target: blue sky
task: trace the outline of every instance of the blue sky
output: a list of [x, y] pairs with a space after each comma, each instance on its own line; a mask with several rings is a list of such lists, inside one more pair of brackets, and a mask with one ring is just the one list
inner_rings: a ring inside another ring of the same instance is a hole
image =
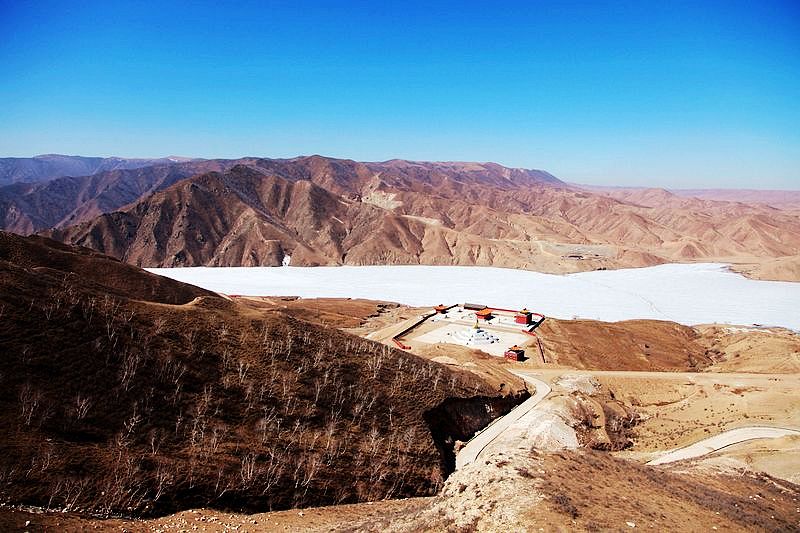
[[51, 152], [87, 155], [236, 157], [248, 155], [283, 157], [314, 153], [363, 160], [407, 159], [495, 161], [510, 166], [547, 169], [565, 180], [585, 183], [679, 187], [739, 187], [800, 189], [800, 1], [586, 2], [317, 2], [61, 2], [0, 0], [0, 156], [25, 156]]

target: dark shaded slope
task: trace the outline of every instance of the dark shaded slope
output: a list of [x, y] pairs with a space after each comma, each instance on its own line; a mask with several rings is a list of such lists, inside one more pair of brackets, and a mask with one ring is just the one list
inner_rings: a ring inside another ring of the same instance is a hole
[[[58, 258], [63, 249], [41, 251], [40, 240], [15, 238], [21, 243], [7, 259], [23, 259], [25, 264], [0, 258], [0, 423], [4, 432], [0, 444], [0, 500], [103, 514], [149, 515], [202, 506], [251, 511], [432, 494], [447, 473], [442, 448], [454, 440], [439, 429], [454, 424], [428, 418], [437, 428], [433, 434], [425, 420], [450, 398], [460, 398], [471, 412], [483, 414], [455, 427], [458, 436], [469, 435], [516, 404], [516, 398], [504, 398], [478, 378], [382, 345], [272, 311], [260, 312], [218, 297], [206, 296], [175, 306], [130, 299], [74, 272], [66, 274]], [[87, 270], [98, 264], [115, 265], [130, 275], [134, 268], [78, 250]]]
[[47, 228], [76, 224], [117, 209], [200, 172], [230, 168], [235, 162], [203, 161], [192, 161], [186, 163], [150, 166], [144, 168], [113, 170], [86, 176], [56, 178], [45, 183], [29, 184], [18, 184], [0, 188], [0, 213], [2, 228], [16, 233], [27, 234]]
[[40, 275], [44, 279], [64, 281], [80, 279], [81, 284], [107, 294], [134, 299], [169, 304], [181, 304], [189, 302], [198, 297], [215, 295], [211, 291], [152, 274], [89, 249], [70, 246], [39, 236], [23, 237], [5, 232], [0, 232], [0, 261], [10, 268], [21, 269], [31, 276], [30, 283], [36, 285], [36, 276]]
[[57, 240], [87, 246], [134, 264], [146, 266], [185, 266], [206, 265], [277, 266], [288, 253], [299, 264], [329, 264], [342, 256], [341, 243], [347, 232], [339, 221], [348, 219], [350, 208], [335, 195], [307, 181], [291, 182], [278, 177], [264, 175], [248, 167], [241, 165], [225, 173], [209, 173], [181, 182], [122, 211], [102, 215], [90, 223], [49, 232]]

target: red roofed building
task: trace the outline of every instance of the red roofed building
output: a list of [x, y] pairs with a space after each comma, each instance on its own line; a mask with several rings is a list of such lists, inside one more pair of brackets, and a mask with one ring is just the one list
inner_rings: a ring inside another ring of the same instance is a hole
[[492, 310], [488, 308], [483, 309], [476, 312], [476, 316], [480, 319], [489, 321], [492, 317]]
[[515, 361], [521, 361], [525, 359], [524, 353], [524, 349], [518, 346], [519, 345], [515, 345], [510, 348], [504, 353], [504, 358]]
[[516, 323], [528, 325], [532, 323], [532, 314], [528, 309], [523, 309], [515, 314], [515, 321]]

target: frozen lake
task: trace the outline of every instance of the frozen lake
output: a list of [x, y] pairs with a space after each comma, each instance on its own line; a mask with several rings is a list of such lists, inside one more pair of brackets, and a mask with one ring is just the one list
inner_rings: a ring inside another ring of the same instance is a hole
[[705, 323], [756, 324], [800, 329], [800, 283], [756, 281], [728, 271], [723, 264], [668, 264], [646, 268], [586, 272], [561, 276], [519, 270], [483, 267], [421, 266], [211, 268], [207, 267], [147, 269], [152, 272], [218, 292], [240, 295], [288, 295], [304, 297], [348, 297], [391, 301], [417, 306], [471, 302], [512, 309], [525, 307], [555, 318], [589, 318], [608, 321], [642, 318], [668, 320], [688, 325]]

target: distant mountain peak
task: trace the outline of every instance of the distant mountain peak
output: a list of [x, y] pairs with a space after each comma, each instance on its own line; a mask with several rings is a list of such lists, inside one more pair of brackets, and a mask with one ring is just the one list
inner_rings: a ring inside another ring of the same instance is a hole
[[57, 154], [52, 153], [37, 155], [33, 157], [13, 158], [0, 158], [0, 186], [18, 183], [35, 183], [48, 181], [56, 178], [68, 176], [79, 177], [92, 175], [109, 170], [134, 169], [148, 166], [191, 162], [193, 159], [174, 156], [167, 158], [150, 159], [144, 158], [128, 158], [116, 156], [106, 157], [91, 157]]

